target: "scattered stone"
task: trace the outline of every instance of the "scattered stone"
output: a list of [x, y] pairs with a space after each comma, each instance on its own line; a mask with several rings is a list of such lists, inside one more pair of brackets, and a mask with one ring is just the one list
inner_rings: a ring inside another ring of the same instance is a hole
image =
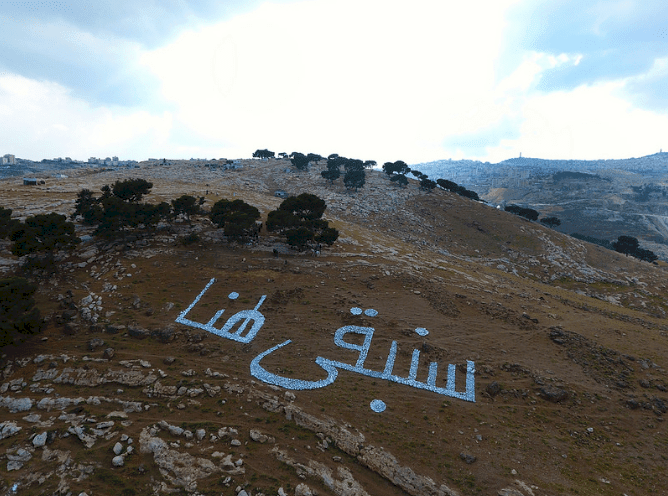
[[20, 448], [14, 453], [7, 453], [6, 457], [8, 460], [7, 471], [18, 470], [22, 468], [24, 464], [32, 458], [32, 454], [24, 448]]
[[499, 490], [497, 494], [499, 496], [524, 496], [524, 494], [518, 490], [511, 488], [506, 488]]
[[119, 455], [122, 453], [123, 449], [123, 445], [119, 442], [118, 442], [114, 445], [113, 450], [113, 451], [115, 455]]
[[242, 445], [241, 441], [237, 439], [233, 439], [230, 444], [233, 446], [237, 447]]
[[266, 443], [268, 442], [273, 444], [276, 440], [274, 438], [266, 435], [255, 429], [251, 429], [250, 432], [250, 436], [253, 441], [260, 443]]
[[123, 325], [108, 324], [106, 327], [105, 332], [109, 334], [116, 334], [125, 331], [126, 327], [127, 326]]
[[103, 353], [103, 358], [109, 360], [113, 358], [115, 354], [115, 352], [114, 348], [108, 347], [110, 348], [106, 348]]
[[313, 496], [314, 494], [307, 484], [301, 483], [295, 488], [295, 496]]
[[163, 343], [169, 343], [175, 339], [175, 332], [174, 328], [170, 325], [165, 328], [152, 331], [151, 336], [156, 339]]
[[15, 422], [11, 421], [7, 421], [0, 423], [0, 440], [9, 437], [18, 433], [23, 428], [18, 426], [17, 426]]
[[496, 381], [494, 381], [488, 385], [485, 390], [491, 397], [495, 397], [497, 395], [501, 392], [501, 385]]
[[112, 458], [112, 465], [115, 467], [120, 467], [124, 466], [124, 459], [125, 459], [122, 455], [118, 455]]
[[568, 398], [568, 392], [562, 389], [555, 386], [543, 386], [539, 391], [539, 395], [543, 398], [550, 402], [557, 403], [562, 401]]
[[45, 445], [47, 441], [48, 434], [46, 431], [42, 433], [35, 436], [32, 441], [33, 446], [36, 448], [45, 446]]
[[461, 454], [460, 452], [460, 457], [465, 463], [470, 464], [474, 463], [477, 459], [476, 457], [470, 454], [467, 454], [462, 452]]
[[89, 351], [95, 351], [95, 349], [104, 346], [105, 342], [101, 339], [99, 338], [94, 338], [90, 340], [89, 339], [88, 345], [88, 347], [87, 345]]
[[138, 339], [142, 339], [146, 338], [150, 336], [150, 332], [146, 329], [141, 328], [133, 326], [128, 326], [127, 331], [128, 329], [128, 335], [131, 337]]

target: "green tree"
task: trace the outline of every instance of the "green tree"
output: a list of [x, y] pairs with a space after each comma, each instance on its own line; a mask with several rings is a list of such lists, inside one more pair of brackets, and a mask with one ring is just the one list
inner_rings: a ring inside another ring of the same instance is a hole
[[125, 201], [133, 203], [140, 202], [144, 195], [148, 194], [153, 186], [153, 184], [143, 179], [136, 178], [134, 179], [129, 179], [121, 181], [117, 180], [111, 188], [114, 195], [115, 196]]
[[338, 238], [340, 232], [336, 229], [331, 227], [325, 227], [321, 232], [321, 233], [315, 236], [315, 240], [319, 243], [323, 243], [331, 246]]
[[325, 201], [313, 194], [304, 193], [296, 197], [290, 197], [284, 200], [277, 210], [269, 212], [266, 225], [268, 230], [272, 232], [278, 232], [284, 234], [288, 243], [300, 251], [313, 242], [329, 244], [333, 244], [338, 237], [338, 230], [329, 227], [328, 221], [322, 219], [326, 206]]
[[210, 215], [212, 222], [219, 227], [224, 228], [224, 234], [230, 239], [239, 241], [243, 241], [248, 239], [256, 234], [255, 226], [257, 221], [260, 217], [260, 213], [257, 208], [239, 199], [231, 201], [226, 199], [221, 199], [213, 205]]
[[184, 215], [189, 225], [191, 224], [191, 216], [197, 215], [201, 213], [201, 205], [204, 199], [202, 198], [198, 201], [194, 196], [188, 195], [183, 195], [178, 198], [171, 201], [174, 215]]
[[327, 169], [321, 172], [322, 177], [327, 180], [332, 184], [337, 179], [341, 176], [340, 163], [338, 155], [334, 154], [329, 156], [327, 162]]
[[437, 183], [426, 176], [425, 176], [421, 179], [420, 184], [420, 189], [424, 191], [431, 192], [437, 185]]
[[557, 217], [551, 216], [553, 217], [547, 217], [540, 219], [541, 220], [539, 221], [548, 227], [553, 228], [558, 226], [561, 225], [561, 221]]
[[83, 219], [83, 223], [89, 225], [94, 225], [100, 222], [103, 215], [103, 211], [99, 199], [94, 197], [92, 191], [87, 189], [83, 189], [77, 194], [77, 198], [75, 202], [75, 210], [70, 219], [74, 219], [80, 215]]
[[309, 242], [313, 241], [314, 237], [314, 232], [310, 229], [302, 226], [294, 229], [290, 229], [285, 231], [286, 240], [289, 245], [294, 247], [298, 249], [299, 251], [303, 251]]
[[19, 221], [11, 219], [12, 209], [3, 207], [0, 207], [0, 239], [8, 238], [15, 228], [19, 225]]
[[382, 168], [385, 173], [390, 177], [394, 174], [405, 175], [411, 172], [411, 170], [405, 162], [401, 161], [396, 161], [394, 162], [386, 162]]
[[404, 187], [408, 185], [408, 180], [405, 175], [401, 174], [394, 174], [390, 177], [390, 181], [394, 182], [394, 183], [399, 185], [400, 187]]
[[536, 210], [512, 204], [505, 206], [504, 210], [528, 219], [529, 220], [534, 221], [538, 219], [539, 214]]
[[51, 253], [56, 250], [69, 248], [74, 246], [81, 241], [75, 234], [74, 224], [67, 221], [65, 215], [50, 213], [28, 217], [24, 223], [19, 223], [14, 229], [10, 236], [13, 243], [11, 250], [14, 255], [19, 256], [30, 255], [42, 252], [47, 252]]
[[364, 168], [359, 169], [351, 168], [346, 171], [344, 178], [344, 183], [347, 189], [353, 189], [356, 191], [364, 186], [366, 179]]
[[302, 171], [307, 169], [308, 167], [309, 160], [307, 156], [301, 153], [297, 152], [293, 152], [291, 162], [298, 170]]
[[659, 258], [650, 250], [640, 248], [638, 238], [624, 235], [623, 236], [619, 236], [617, 241], [612, 243], [613, 249], [617, 252], [632, 256], [641, 260], [653, 262]]
[[274, 158], [275, 154], [274, 152], [270, 151], [267, 149], [261, 149], [263, 150], [258, 149], [252, 154], [253, 158]]
[[66, 216], [55, 213], [41, 214], [27, 218], [25, 222], [14, 221], [12, 231], [9, 237], [12, 242], [11, 249], [13, 254], [20, 257], [27, 256], [21, 268], [26, 272], [31, 272], [35, 274], [48, 275], [56, 272], [57, 268], [55, 261], [54, 252], [63, 249], [69, 249], [81, 241], [75, 234], [74, 225], [66, 220]]
[[35, 306], [35, 301], [33, 297], [37, 287], [24, 278], [15, 277], [0, 280], [0, 347], [20, 341], [33, 334], [40, 332], [43, 326], [43, 321], [40, 316], [40, 312]]

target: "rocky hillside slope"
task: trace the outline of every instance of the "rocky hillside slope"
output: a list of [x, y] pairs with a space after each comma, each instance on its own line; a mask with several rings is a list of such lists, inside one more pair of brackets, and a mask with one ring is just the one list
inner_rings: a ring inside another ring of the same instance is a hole
[[[62, 261], [59, 275], [39, 284], [38, 305], [49, 318], [47, 330], [18, 347], [5, 348], [0, 365], [0, 492], [10, 494], [75, 494], [348, 495], [639, 495], [668, 493], [668, 436], [663, 421], [668, 410], [666, 269], [633, 260], [490, 207], [442, 191], [420, 192], [413, 181], [406, 189], [395, 188], [380, 172], [368, 172], [366, 186], [357, 193], [324, 182], [317, 166], [309, 172], [294, 172], [286, 161], [245, 161], [241, 170], [225, 170], [181, 163], [124, 170], [79, 170], [37, 186], [23, 186], [17, 178], [0, 181], [1, 198], [20, 218], [44, 211], [72, 212], [76, 193], [84, 187], [95, 190], [118, 179], [140, 177], [154, 182], [148, 201], [171, 200], [183, 194], [205, 195], [208, 207], [221, 198], [241, 198], [267, 213], [281, 204], [274, 191], [315, 193], [327, 201], [325, 216], [341, 233], [340, 240], [317, 256], [289, 251], [278, 238], [264, 232], [256, 246], [228, 245], [207, 220], [179, 224], [148, 237], [117, 242], [99, 242], [80, 226], [83, 243]], [[2, 244], [0, 268], [9, 275], [19, 263]], [[176, 239], [193, 229], [200, 233], [201, 243], [183, 247]]]

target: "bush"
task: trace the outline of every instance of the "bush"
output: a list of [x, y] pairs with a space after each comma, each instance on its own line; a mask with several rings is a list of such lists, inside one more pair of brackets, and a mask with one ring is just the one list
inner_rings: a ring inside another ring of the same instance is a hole
[[221, 199], [213, 205], [210, 215], [212, 222], [219, 227], [224, 228], [224, 233], [228, 238], [241, 241], [257, 235], [256, 222], [260, 217], [260, 213], [257, 208], [239, 199], [231, 201], [225, 199]]
[[541, 218], [540, 222], [548, 227], [553, 228], [558, 226], [561, 225], [561, 220], [556, 217], [551, 217]]
[[35, 302], [33, 296], [36, 290], [36, 286], [30, 283], [26, 279], [15, 277], [0, 280], [0, 347], [24, 340], [27, 336], [40, 332], [44, 326], [38, 309], [34, 307]]
[[183, 236], [179, 236], [177, 239], [178, 242], [183, 245], [186, 246], [199, 242], [201, 240], [200, 236], [196, 233], [190, 233], [190, 234]]
[[327, 221], [321, 218], [327, 208], [324, 200], [313, 194], [304, 193], [296, 197], [290, 197], [284, 200], [277, 210], [269, 212], [267, 219], [267, 229], [272, 232], [278, 232], [284, 234], [289, 245], [295, 247], [301, 251], [309, 245], [315, 242], [331, 245], [338, 239], [338, 231], [330, 227]]
[[19, 221], [11, 219], [12, 209], [8, 208], [0, 207], [0, 240], [9, 237], [12, 232], [18, 225]]
[[511, 204], [511, 205], [506, 206], [504, 210], [511, 213], [521, 216], [530, 220], [534, 221], [538, 219], [539, 214], [536, 210], [528, 208], [518, 206], [518, 205]]
[[11, 250], [14, 255], [21, 256], [42, 252], [51, 252], [76, 245], [81, 240], [75, 235], [74, 224], [65, 220], [67, 216], [55, 213], [50, 213], [28, 217], [24, 223], [17, 223], [9, 237], [13, 242]]

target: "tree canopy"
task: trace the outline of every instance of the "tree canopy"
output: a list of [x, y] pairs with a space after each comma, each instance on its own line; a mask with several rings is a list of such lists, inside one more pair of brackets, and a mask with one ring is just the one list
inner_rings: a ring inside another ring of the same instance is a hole
[[452, 181], [443, 179], [439, 179], [436, 181], [438, 186], [448, 191], [450, 191], [459, 195], [476, 201], [480, 201], [479, 195], [475, 191], [469, 190], [462, 186]]
[[256, 234], [255, 226], [257, 221], [260, 217], [260, 213], [258, 209], [240, 199], [233, 200], [221, 199], [213, 205], [210, 215], [212, 222], [219, 227], [224, 228], [224, 233], [228, 238], [241, 241], [246, 240]]
[[275, 154], [274, 152], [270, 151], [267, 149], [258, 149], [252, 154], [253, 158], [274, 158]]
[[13, 242], [11, 250], [14, 255], [21, 256], [43, 252], [50, 252], [75, 246], [80, 240], [75, 234], [75, 228], [73, 223], [67, 221], [65, 215], [50, 213], [28, 217], [24, 223], [17, 223], [9, 237]]
[[34, 293], [38, 287], [23, 278], [14, 277], [0, 280], [0, 347], [22, 340], [25, 336], [37, 333], [42, 329], [43, 325], [39, 310], [35, 306]]
[[338, 231], [330, 227], [327, 221], [321, 218], [326, 208], [325, 201], [313, 194], [303, 193], [298, 196], [286, 198], [276, 210], [269, 212], [266, 224], [269, 231], [282, 233], [286, 236], [286, 240], [290, 245], [302, 250], [310, 244], [315, 243], [324, 243], [330, 245], [334, 243], [338, 237]]
[[630, 236], [622, 235], [624, 236], [619, 236], [617, 241], [612, 243], [613, 249], [617, 252], [632, 256], [641, 260], [653, 262], [659, 258], [650, 250], [640, 248], [637, 238]]
[[535, 210], [530, 208], [518, 206], [518, 205], [511, 204], [506, 206], [504, 210], [509, 212], [523, 217], [528, 219], [532, 221], [536, 221], [540, 213]]
[[545, 217], [541, 219], [540, 218], [540, 222], [548, 227], [553, 228], [558, 226], [562, 224], [559, 218], [552, 216], [550, 217]]
[[184, 215], [188, 222], [191, 223], [191, 216], [197, 215], [201, 213], [201, 206], [204, 202], [204, 198], [202, 197], [198, 200], [194, 197], [190, 195], [183, 195], [178, 198], [171, 201], [172, 209], [174, 215]]

